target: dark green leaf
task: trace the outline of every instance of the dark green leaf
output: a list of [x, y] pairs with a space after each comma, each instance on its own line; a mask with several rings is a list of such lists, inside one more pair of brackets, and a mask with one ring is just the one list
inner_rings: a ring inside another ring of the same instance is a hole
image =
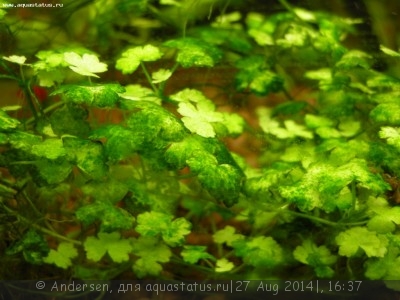
[[102, 108], [107, 107], [114, 108], [116, 103], [120, 98], [119, 93], [124, 93], [125, 89], [121, 85], [117, 84], [106, 84], [102, 85], [93, 85], [89, 86], [77, 85], [72, 85], [64, 86], [52, 94], [64, 93], [65, 100], [74, 103], [81, 104], [85, 104], [90, 106], [94, 106]]
[[124, 159], [130, 156], [142, 148], [144, 137], [139, 131], [131, 130], [119, 125], [110, 125], [98, 129], [92, 132], [90, 139], [100, 139], [105, 138], [106, 140], [104, 147], [105, 154], [110, 161], [119, 161]]
[[49, 254], [50, 249], [45, 238], [34, 230], [30, 228], [24, 235], [21, 239], [12, 246], [6, 250], [6, 255], [12, 255], [17, 253], [22, 252], [26, 261], [33, 264], [39, 264], [43, 263], [43, 259]]
[[99, 179], [103, 178], [106, 174], [108, 168], [105, 162], [106, 161], [104, 153], [102, 144], [82, 139], [69, 137], [63, 138], [64, 146], [66, 148], [70, 155], [72, 155], [77, 166], [86, 174], [94, 179]]
[[182, 38], [168, 41], [164, 43], [164, 46], [170, 47], [178, 49], [178, 55], [176, 60], [185, 68], [190, 67], [196, 67], [202, 66], [213, 67], [216, 63], [220, 61], [222, 57], [222, 52], [218, 48], [199, 39], [191, 38]]

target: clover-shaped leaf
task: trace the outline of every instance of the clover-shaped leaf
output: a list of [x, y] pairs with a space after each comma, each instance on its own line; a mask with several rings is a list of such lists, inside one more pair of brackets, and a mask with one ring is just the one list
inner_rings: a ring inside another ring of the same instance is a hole
[[84, 243], [84, 248], [87, 254], [87, 258], [97, 262], [107, 253], [108, 253], [111, 258], [114, 262], [119, 263], [129, 260], [129, 253], [133, 250], [129, 240], [125, 239], [121, 239], [120, 233], [116, 232], [108, 233], [100, 232], [97, 237], [88, 237]]
[[72, 264], [71, 260], [76, 257], [78, 256], [78, 251], [77, 251], [72, 243], [64, 242], [59, 244], [57, 251], [52, 249], [46, 258], [44, 258], [44, 262], [51, 264], [53, 264], [52, 263], [61, 268], [65, 269], [71, 266]]
[[94, 73], [99, 73], [107, 71], [107, 65], [99, 61], [98, 57], [92, 54], [84, 54], [81, 56], [74, 52], [68, 52], [64, 54], [64, 60], [68, 63], [70, 68], [75, 72], [83, 76], [100, 77]]
[[128, 49], [122, 53], [121, 58], [118, 59], [116, 63], [116, 69], [121, 70], [123, 74], [130, 74], [134, 72], [138, 67], [142, 61], [156, 61], [162, 57], [162, 53], [159, 48], [151, 45], [146, 45], [144, 46], [140, 46]]
[[204, 137], [215, 137], [216, 133], [211, 123], [216, 122], [220, 122], [224, 121], [223, 115], [220, 113], [215, 111], [215, 106], [212, 102], [207, 100], [197, 103], [195, 107], [193, 104], [184, 102], [179, 103], [178, 112], [183, 116], [182, 120], [185, 125], [190, 131], [198, 134]]
[[163, 239], [167, 244], [171, 246], [175, 246], [183, 244], [184, 240], [184, 236], [190, 233], [191, 224], [187, 220], [183, 218], [179, 218], [172, 220], [174, 216], [165, 213], [157, 212], [151, 211], [153, 212], [147, 212], [140, 214], [137, 218], [137, 224], [136, 231], [143, 236], [150, 237], [161, 235]]
[[133, 246], [133, 252], [135, 255], [140, 257], [134, 264], [132, 268], [136, 275], [141, 278], [147, 275], [158, 276], [162, 270], [162, 265], [159, 263], [164, 263], [169, 261], [172, 253], [169, 247], [162, 242], [160, 242], [157, 238], [151, 237], [142, 237], [134, 240], [132, 244]]
[[182, 256], [184, 261], [191, 264], [195, 264], [201, 259], [208, 259], [215, 260], [215, 257], [207, 252], [207, 248], [208, 247], [204, 246], [184, 245], [184, 249], [181, 253], [181, 257]]

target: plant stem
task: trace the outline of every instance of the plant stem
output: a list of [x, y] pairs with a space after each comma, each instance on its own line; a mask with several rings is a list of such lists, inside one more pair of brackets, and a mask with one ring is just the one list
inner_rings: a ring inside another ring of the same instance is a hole
[[26, 218], [22, 216], [18, 213], [9, 208], [5, 205], [3, 203], [2, 207], [10, 214], [16, 216], [19, 220], [23, 222], [27, 225], [32, 227], [42, 232], [60, 240], [63, 240], [72, 243], [76, 245], [82, 245], [81, 241], [74, 240], [67, 237], [61, 235], [56, 232], [54, 232], [34, 223]]
[[158, 91], [157, 87], [153, 84], [150, 74], [149, 75], [148, 71], [143, 62], [140, 62], [141, 67], [145, 76], [154, 92], [155, 92], [156, 95], [158, 95]]
[[352, 201], [352, 210], [355, 210], [356, 208], [356, 200], [357, 202], [356, 193], [356, 185], [354, 179], [351, 183], [351, 187]]
[[29, 196], [27, 195], [26, 191], [22, 191], [24, 192], [22, 193], [24, 197], [32, 208], [36, 214], [40, 216], [42, 215], [38, 210], [31, 200]]
[[320, 223], [330, 226], [337, 226], [339, 225], [335, 222], [333, 222], [323, 219], [313, 216], [307, 215], [302, 213], [298, 213], [293, 211], [287, 210], [288, 211], [284, 211], [284, 213], [288, 213], [298, 217], [309, 219], [314, 221]]
[[19, 81], [18, 78], [14, 77], [15, 76], [4, 75], [0, 75], [0, 79], [9, 79], [17, 81]]
[[[60, 106], [64, 105], [64, 102], [60, 101], [61, 102], [57, 102], [49, 106], [43, 110], [43, 114], [46, 114], [55, 109], [59, 107]], [[28, 125], [34, 122], [36, 120], [33, 118], [28, 119], [25, 123], [27, 125]]]

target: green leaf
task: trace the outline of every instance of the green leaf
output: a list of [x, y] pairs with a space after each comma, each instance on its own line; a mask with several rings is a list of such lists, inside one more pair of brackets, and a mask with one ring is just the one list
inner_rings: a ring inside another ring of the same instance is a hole
[[255, 237], [249, 238], [245, 240], [244, 239], [236, 240], [233, 244], [234, 249], [236, 255], [243, 258], [244, 263], [256, 267], [273, 267], [278, 265], [282, 263], [284, 258], [283, 249], [272, 237], [259, 236]]
[[211, 101], [206, 97], [205, 97], [203, 93], [198, 90], [194, 89], [186, 88], [170, 96], [171, 99], [178, 102], [192, 102], [196, 103], [200, 102], [204, 102]]
[[87, 258], [96, 262], [100, 261], [107, 252], [113, 261], [117, 263], [121, 263], [129, 260], [129, 254], [132, 252], [133, 248], [131, 245], [129, 240], [125, 239], [121, 239], [121, 236], [119, 232], [106, 233], [100, 232], [97, 237], [88, 237], [83, 244], [85, 249]]
[[357, 50], [350, 50], [341, 57], [340, 61], [336, 63], [336, 68], [348, 70], [350, 69], [357, 68], [370, 69], [371, 65], [370, 61], [372, 57], [364, 52]]
[[376, 106], [370, 113], [371, 118], [376, 122], [380, 123], [384, 123], [390, 125], [396, 126], [400, 126], [400, 104], [395, 102], [391, 102], [393, 103], [383, 103]]
[[43, 141], [43, 142], [39, 144], [33, 145], [31, 153], [39, 157], [42, 157], [51, 160], [53, 160], [66, 156], [67, 153], [63, 146], [63, 141], [60, 139], [52, 139], [50, 138]]
[[335, 124], [334, 123], [331, 119], [321, 116], [306, 114], [305, 118], [305, 122], [308, 128], [314, 129], [322, 127], [331, 127]]
[[256, 110], [259, 120], [260, 126], [265, 133], [273, 135], [280, 139], [286, 139], [293, 138], [297, 136], [309, 139], [313, 138], [313, 134], [305, 128], [305, 126], [297, 124], [292, 120], [285, 120], [283, 128], [278, 121], [272, 118], [272, 110], [268, 108], [263, 107]]
[[66, 105], [61, 107], [56, 110], [51, 114], [50, 119], [51, 126], [55, 134], [59, 136], [66, 135], [71, 135], [81, 137], [86, 137], [89, 133], [90, 127], [87, 121], [87, 111], [75, 104], [70, 105]]
[[226, 259], [227, 258], [221, 258], [216, 261], [215, 272], [220, 273], [227, 272], [231, 271], [234, 267], [234, 264]]
[[49, 184], [57, 184], [63, 182], [69, 175], [72, 172], [73, 166], [70, 162], [64, 159], [49, 160], [49, 159], [44, 158], [36, 161], [35, 164], [41, 177]]
[[0, 19], [2, 19], [7, 13], [5, 10], [1, 9], [0, 10]]
[[204, 169], [199, 173], [198, 178], [200, 182], [207, 190], [210, 194], [218, 200], [223, 202], [227, 207], [230, 207], [237, 203], [240, 193], [244, 179], [243, 173], [237, 167], [227, 164], [222, 164], [210, 168]]
[[178, 62], [185, 68], [192, 67], [197, 67], [202, 66], [213, 67], [216, 63], [220, 61], [222, 57], [222, 52], [218, 48], [199, 39], [191, 38], [182, 38], [168, 41], [163, 44], [165, 46], [178, 49], [178, 54], [176, 60]]
[[11, 62], [14, 63], [21, 65], [25, 64], [26, 58], [25, 56], [19, 56], [13, 55], [11, 56], [6, 57], [4, 56], [2, 57], [3, 59]]
[[141, 135], [144, 141], [143, 146], [146, 150], [150, 149], [163, 149], [171, 142], [181, 140], [187, 133], [183, 124], [176, 116], [158, 105], [146, 101], [137, 102], [138, 107], [140, 110], [132, 115], [127, 122], [127, 127], [135, 132], [136, 135]]
[[35, 56], [40, 59], [39, 61], [34, 64], [33, 63], [33, 68], [37, 71], [43, 70], [48, 71], [53, 71], [56, 69], [54, 68], [62, 67], [66, 67], [70, 64], [69, 63], [65, 61], [64, 56], [65, 58], [65, 54], [63, 53], [51, 50], [46, 51], [43, 50], [38, 52]]
[[[125, 88], [125, 92], [119, 94], [121, 98], [134, 101], [147, 101], [152, 102], [158, 105], [161, 105], [161, 99], [155, 95], [154, 91], [148, 88], [142, 86], [138, 84], [133, 84], [123, 87]], [[130, 109], [131, 104], [133, 107], [135, 103], [129, 103], [132, 101], [121, 101], [120, 106], [121, 104], [121, 108], [128, 109]]]
[[241, 59], [237, 61], [236, 66], [239, 70], [235, 77], [235, 84], [238, 90], [241, 91], [249, 90], [257, 95], [264, 96], [268, 94], [280, 91], [283, 87], [283, 79], [269, 69], [269, 66], [267, 65], [265, 57], [261, 55], [254, 55]]
[[308, 239], [303, 241], [302, 245], [297, 247], [296, 248], [293, 253], [294, 258], [301, 262], [314, 268], [318, 277], [323, 278], [331, 278], [334, 274], [334, 270], [327, 266], [334, 264], [338, 258], [332, 254], [326, 246], [321, 246], [319, 247], [311, 240]]
[[186, 166], [190, 165], [192, 171], [196, 173], [200, 172], [202, 169], [206, 169], [210, 166], [214, 166], [218, 164], [218, 160], [213, 154], [209, 152], [203, 140], [198, 136], [194, 135], [190, 135], [186, 137], [186, 138], [179, 142], [172, 143], [169, 147], [165, 153], [165, 158], [167, 162], [177, 169], [181, 169]]
[[119, 161], [127, 158], [135, 153], [142, 148], [144, 140], [143, 136], [136, 131], [129, 129], [119, 125], [109, 125], [98, 129], [93, 131], [90, 137], [92, 139], [100, 139], [105, 138], [106, 140], [104, 147], [105, 154], [110, 161]]
[[212, 125], [213, 122], [223, 122], [223, 117], [221, 113], [215, 111], [215, 105], [210, 101], [201, 101], [195, 106], [189, 103], [185, 102], [179, 102], [178, 112], [183, 116], [182, 120], [185, 125], [191, 132], [196, 133], [204, 137], [214, 137], [216, 134], [214, 129]]
[[17, 253], [22, 252], [25, 259], [28, 263], [35, 264], [42, 264], [45, 257], [50, 253], [50, 249], [46, 240], [43, 236], [34, 230], [30, 229], [22, 236], [23, 237], [10, 247], [6, 249], [5, 253], [8, 255], [13, 255]]
[[125, 89], [121, 85], [117, 84], [103, 84], [101, 85], [93, 85], [89, 86], [77, 85], [67, 85], [62, 87], [52, 94], [53, 95], [63, 93], [65, 100], [71, 103], [81, 104], [85, 104], [91, 106], [95, 106], [101, 108], [107, 107], [111, 108], [115, 107], [115, 104], [119, 101], [120, 97], [119, 93], [125, 92]]
[[242, 134], [245, 126], [245, 122], [243, 118], [240, 115], [236, 114], [222, 113], [223, 121], [221, 121], [221, 125], [222, 123], [226, 128], [230, 135], [236, 136]]
[[393, 232], [397, 226], [394, 225], [400, 225], [400, 207], [396, 206], [397, 207], [390, 207], [386, 199], [380, 197], [374, 198], [375, 197], [370, 197], [367, 202], [368, 207], [371, 217], [367, 224], [368, 230], [375, 231], [379, 233], [386, 233]]
[[114, 178], [107, 178], [106, 180], [100, 181], [91, 181], [81, 187], [84, 194], [90, 196], [99, 201], [106, 202], [114, 204], [122, 200], [122, 198], [126, 195], [128, 191], [128, 187], [123, 183]]
[[130, 48], [122, 53], [121, 58], [118, 59], [116, 63], [116, 69], [121, 70], [123, 74], [130, 74], [134, 72], [138, 67], [142, 61], [155, 61], [161, 58], [163, 54], [162, 53], [159, 48], [151, 45], [144, 45], [146, 46], [141, 46]]
[[234, 242], [245, 238], [242, 234], [237, 234], [235, 228], [231, 226], [227, 225], [223, 229], [216, 231], [213, 235], [213, 241], [219, 244], [224, 244], [224, 243], [229, 246], [232, 247], [232, 246]]
[[54, 264], [59, 267], [65, 269], [72, 266], [72, 261], [70, 261], [78, 256], [78, 252], [72, 243], [64, 242], [63, 242], [58, 245], [58, 247], [57, 251], [51, 249], [48, 255], [43, 261], [50, 264]]
[[296, 101], [294, 102], [286, 102], [279, 104], [274, 107], [272, 112], [272, 116], [283, 115], [295, 115], [299, 113], [310, 104], [304, 101]]
[[100, 230], [103, 232], [112, 232], [118, 230], [129, 230], [133, 228], [134, 218], [128, 211], [119, 207], [114, 206], [110, 202], [106, 201], [95, 201], [94, 203], [87, 205], [79, 207], [76, 213], [76, 218], [82, 222], [84, 226], [88, 226], [92, 224], [97, 221], [101, 222], [100, 223]]
[[[358, 182], [359, 185], [368, 189], [376, 193], [381, 193], [390, 188], [386, 182], [378, 175], [371, 173], [365, 160], [361, 159], [353, 159], [347, 163], [338, 166], [328, 163], [316, 162], [308, 167], [307, 172], [301, 180], [290, 186], [280, 186], [279, 190], [282, 196], [296, 204], [302, 211], [309, 211], [317, 207], [321, 208], [328, 212], [333, 211], [340, 204], [335, 199], [343, 190], [347, 185], [354, 181]], [[346, 203], [340, 203], [341, 209], [348, 209], [351, 205], [351, 201]]]
[[100, 77], [94, 73], [101, 73], [107, 71], [107, 65], [99, 61], [98, 57], [92, 54], [84, 54], [81, 56], [74, 52], [68, 52], [64, 54], [64, 59], [69, 65], [70, 69], [79, 74], [85, 76]]
[[398, 280], [400, 277], [400, 260], [399, 251], [398, 247], [390, 247], [386, 254], [383, 258], [373, 258], [369, 259], [366, 263], [366, 268], [365, 275], [368, 279], [373, 280], [377, 280], [381, 279], [388, 280]]
[[392, 50], [382, 45], [380, 45], [380, 50], [384, 53], [390, 56], [395, 57], [400, 57], [400, 53]]
[[157, 71], [152, 73], [152, 82], [155, 83], [159, 83], [163, 82], [167, 80], [171, 77], [172, 73], [170, 70], [164, 69], [160, 69]]
[[391, 145], [395, 146], [396, 149], [400, 150], [400, 133], [399, 128], [391, 127], [381, 127], [381, 129], [379, 132], [379, 137], [383, 139], [386, 139], [388, 144]]
[[388, 242], [387, 238], [382, 235], [377, 234], [376, 232], [370, 231], [365, 227], [354, 227], [352, 228], [340, 233], [336, 237], [336, 242], [339, 247], [339, 255], [350, 257], [355, 256], [359, 253], [359, 249], [361, 249], [365, 252], [368, 257], [384, 257], [387, 251]]
[[[217, 21], [212, 24], [213, 27], [207, 26], [200, 27], [192, 29], [193, 34], [200, 37], [200, 38], [208, 43], [219, 46], [237, 53], [248, 53], [252, 50], [253, 46], [249, 39], [249, 38], [238, 23], [224, 25], [226, 27], [216, 26], [219, 22]], [[222, 16], [225, 17], [226, 13]]]
[[162, 267], [160, 263], [165, 263], [169, 261], [172, 254], [170, 248], [161, 242], [157, 239], [152, 237], [144, 237], [142, 236], [132, 242], [133, 248], [133, 253], [141, 258], [137, 259], [133, 266], [133, 270], [138, 277], [138, 278], [142, 278], [148, 275], [153, 276], [159, 276], [162, 270]]
[[33, 146], [38, 144], [41, 143], [42, 139], [40, 136], [38, 136], [28, 133], [24, 132], [20, 131], [22, 132], [13, 132], [8, 135], [10, 144], [11, 144], [13, 148], [22, 150], [29, 153], [32, 149]]
[[204, 259], [216, 260], [215, 259], [215, 257], [207, 252], [207, 247], [205, 246], [199, 246], [185, 245], [183, 251], [182, 249], [181, 256], [182, 256], [184, 261], [190, 264], [196, 264], [199, 260]]
[[3, 131], [9, 131], [16, 128], [21, 124], [18, 120], [11, 117], [3, 110], [5, 108], [1, 109], [0, 110], [0, 130]]
[[161, 235], [163, 239], [168, 245], [173, 246], [178, 246], [183, 244], [185, 236], [190, 233], [191, 224], [187, 220], [183, 218], [178, 218], [172, 221], [174, 217], [171, 215], [159, 212], [151, 211], [153, 212], [146, 212], [138, 215], [137, 220], [137, 225], [135, 230], [142, 235], [148, 237], [153, 237]]
[[70, 155], [73, 155], [75, 162], [79, 169], [89, 176], [95, 179], [102, 179], [107, 173], [108, 168], [105, 162], [105, 157], [102, 144], [97, 143], [82, 139], [77, 138], [65, 137], [63, 140], [65, 149], [66, 148]]

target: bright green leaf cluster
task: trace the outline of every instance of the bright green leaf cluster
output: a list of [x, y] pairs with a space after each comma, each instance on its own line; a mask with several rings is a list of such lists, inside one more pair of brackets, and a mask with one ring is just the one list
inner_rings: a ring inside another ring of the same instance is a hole
[[144, 46], [140, 46], [131, 48], [127, 50], [122, 53], [122, 57], [117, 60], [116, 64], [116, 68], [122, 71], [123, 74], [130, 74], [134, 72], [139, 66], [141, 62], [146, 61], [156, 61], [162, 57], [162, 53], [159, 48], [152, 45], [146, 45]]
[[291, 120], [284, 121], [284, 127], [282, 127], [278, 121], [272, 117], [272, 112], [269, 108], [262, 107], [257, 110], [257, 112], [259, 119], [260, 126], [265, 133], [275, 136], [280, 139], [287, 139], [297, 137], [301, 137], [307, 139], [313, 139], [313, 134], [309, 131], [302, 125], [300, 125]]
[[152, 276], [159, 276], [162, 270], [162, 267], [160, 263], [165, 263], [169, 261], [172, 253], [169, 247], [155, 237], [147, 236], [142, 236], [137, 239], [133, 240], [132, 244], [133, 252], [138, 258], [133, 265], [133, 270], [138, 277], [142, 278], [149, 275]]
[[369, 231], [366, 227], [354, 227], [338, 234], [336, 238], [336, 242], [339, 247], [339, 254], [343, 256], [351, 257], [355, 256], [359, 256], [362, 249], [368, 257], [384, 257], [387, 251], [388, 241], [386, 237], [373, 231]]
[[243, 258], [244, 263], [256, 267], [267, 267], [271, 268], [283, 263], [284, 259], [284, 252], [281, 246], [271, 237], [258, 236], [245, 239], [240, 239], [233, 242], [233, 247], [236, 255]]
[[138, 215], [137, 220], [138, 225], [136, 226], [135, 230], [143, 236], [146, 237], [155, 237], [160, 235], [166, 244], [173, 246], [183, 245], [185, 235], [190, 233], [191, 224], [187, 220], [183, 218], [178, 218], [172, 221], [174, 217], [170, 215], [164, 213], [152, 211], [153, 212], [148, 212]]
[[201, 246], [185, 245], [183, 251], [182, 249], [181, 256], [182, 256], [184, 261], [191, 264], [196, 264], [199, 260], [204, 259], [216, 260], [215, 259], [215, 257], [207, 252], [207, 247], [205, 246]]
[[236, 62], [236, 67], [240, 70], [236, 75], [235, 81], [237, 89], [241, 91], [249, 90], [254, 93], [262, 96], [280, 91], [283, 89], [283, 79], [277, 75], [277, 74], [270, 70], [270, 66], [268, 65], [264, 56], [251, 56], [242, 59]]
[[95, 106], [101, 108], [113, 108], [120, 98], [119, 93], [125, 92], [124, 88], [118, 84], [105, 84], [101, 85], [92, 85], [88, 86], [78, 85], [66, 85], [54, 92], [53, 95], [63, 93], [64, 100], [66, 101], [78, 104], [83, 104], [91, 106]]
[[294, 251], [293, 254], [296, 259], [304, 264], [309, 265], [315, 269], [316, 275], [320, 278], [330, 278], [335, 274], [334, 270], [329, 266], [336, 262], [337, 258], [334, 254], [333, 256], [326, 246], [322, 246], [318, 247], [312, 240], [306, 239], [308, 240], [303, 241], [302, 245], [297, 247]]
[[191, 67], [200, 67], [204, 66], [209, 67], [213, 67], [216, 63], [220, 61], [222, 57], [222, 53], [219, 49], [212, 45], [207, 43], [202, 40], [194, 38], [182, 38], [168, 41], [164, 43], [164, 46], [175, 48], [179, 51], [176, 60], [176, 61], [186, 68]]
[[101, 63], [96, 55], [90, 54], [84, 54], [81, 56], [74, 52], [65, 52], [64, 55], [64, 59], [69, 65], [70, 69], [79, 74], [85, 76], [100, 77], [94, 73], [99, 73], [107, 71], [107, 66], [105, 63]]

